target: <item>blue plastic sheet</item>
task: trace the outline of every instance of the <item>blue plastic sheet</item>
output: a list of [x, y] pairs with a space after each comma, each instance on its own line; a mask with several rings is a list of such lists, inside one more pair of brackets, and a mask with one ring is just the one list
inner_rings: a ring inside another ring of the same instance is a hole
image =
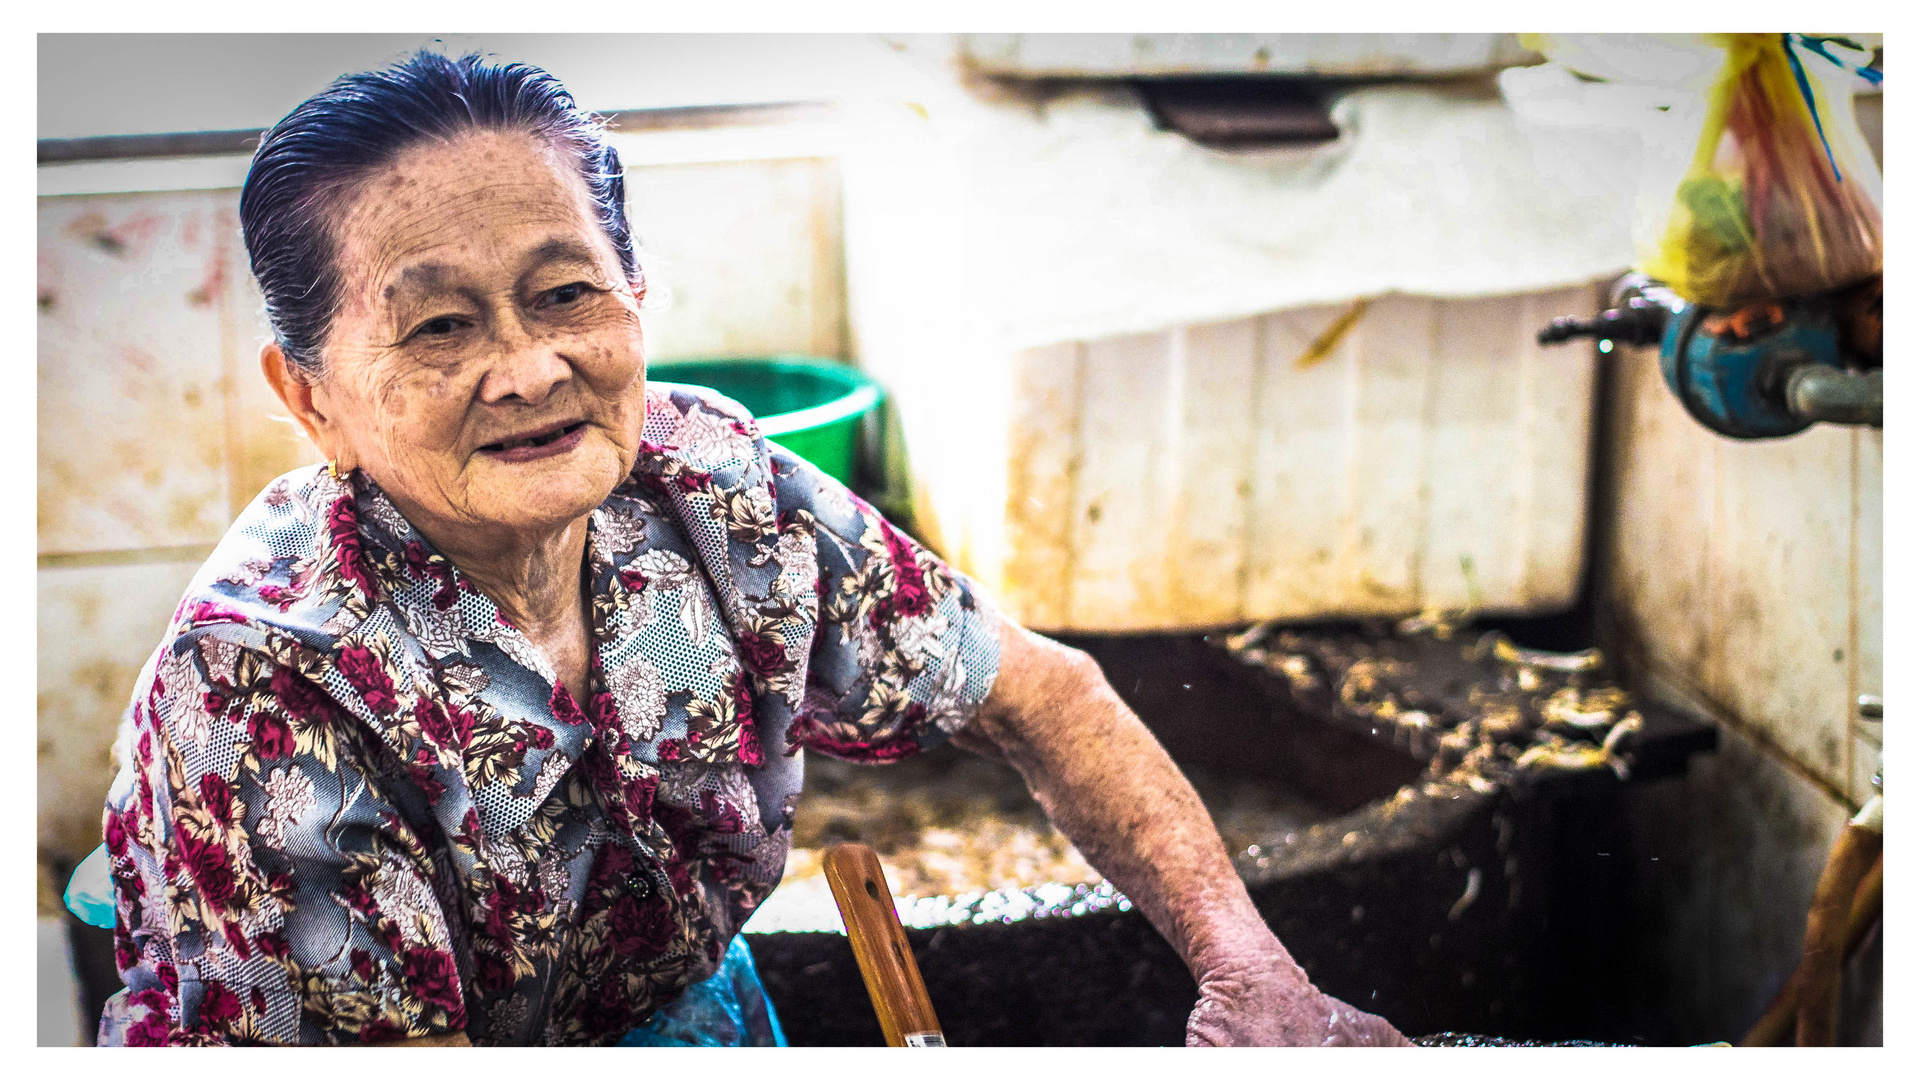
[[77, 866], [71, 877], [64, 895], [64, 901], [69, 910], [87, 925], [103, 929], [113, 929], [116, 921], [113, 890], [106, 847], [102, 844]]
[[744, 935], [736, 935], [725, 953], [721, 967], [708, 980], [690, 986], [683, 995], [660, 1009], [648, 1023], [632, 1031], [620, 1042], [620, 1046], [788, 1046], [787, 1041], [757, 973]]

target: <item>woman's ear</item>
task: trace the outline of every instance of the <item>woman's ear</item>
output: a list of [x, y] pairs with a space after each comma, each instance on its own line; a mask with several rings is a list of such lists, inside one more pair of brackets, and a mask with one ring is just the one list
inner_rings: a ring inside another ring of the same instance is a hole
[[294, 420], [298, 423], [308, 438], [323, 455], [333, 458], [328, 418], [315, 406], [312, 380], [296, 369], [276, 342], [270, 342], [263, 347], [260, 356], [261, 371]]

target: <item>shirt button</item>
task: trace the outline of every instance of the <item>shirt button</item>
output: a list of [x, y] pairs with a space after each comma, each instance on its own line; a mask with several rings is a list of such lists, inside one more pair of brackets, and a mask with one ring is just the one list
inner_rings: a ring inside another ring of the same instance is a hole
[[636, 872], [629, 875], [626, 881], [627, 890], [636, 900], [644, 901], [651, 897], [655, 890], [654, 884], [649, 876], [642, 872]]

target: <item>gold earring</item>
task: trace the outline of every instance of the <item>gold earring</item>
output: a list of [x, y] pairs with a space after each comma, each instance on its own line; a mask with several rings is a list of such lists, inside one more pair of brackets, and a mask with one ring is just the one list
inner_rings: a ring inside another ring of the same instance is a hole
[[332, 479], [337, 480], [341, 479], [341, 475], [334, 460], [330, 459], [326, 462], [326, 468], [329, 475]]

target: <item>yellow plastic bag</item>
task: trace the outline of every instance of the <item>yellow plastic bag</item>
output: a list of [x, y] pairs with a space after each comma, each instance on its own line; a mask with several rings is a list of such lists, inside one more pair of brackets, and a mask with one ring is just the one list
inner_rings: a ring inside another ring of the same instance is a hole
[[1694, 303], [1727, 309], [1762, 300], [1814, 294], [1855, 284], [1881, 272], [1883, 257], [1880, 175], [1853, 116], [1851, 93], [1840, 81], [1864, 73], [1853, 58], [1865, 56], [1843, 40], [1779, 34], [1722, 34], [1708, 38], [1724, 51], [1724, 62], [1708, 90], [1703, 123], [1691, 162], [1663, 217], [1641, 241], [1639, 269]]

